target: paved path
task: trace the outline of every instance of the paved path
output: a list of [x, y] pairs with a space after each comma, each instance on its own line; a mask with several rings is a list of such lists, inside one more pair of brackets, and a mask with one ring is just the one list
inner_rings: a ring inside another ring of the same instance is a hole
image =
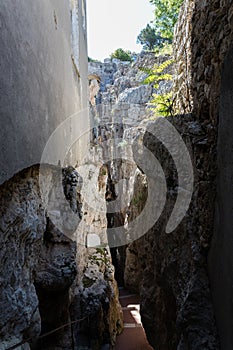
[[145, 332], [143, 328], [141, 323], [139, 301], [139, 296], [134, 294], [130, 294], [129, 292], [124, 289], [119, 289], [120, 297], [119, 297], [123, 312], [124, 318], [124, 329], [121, 335], [118, 336], [116, 341], [115, 350], [154, 350], [149, 344], [146, 338]]

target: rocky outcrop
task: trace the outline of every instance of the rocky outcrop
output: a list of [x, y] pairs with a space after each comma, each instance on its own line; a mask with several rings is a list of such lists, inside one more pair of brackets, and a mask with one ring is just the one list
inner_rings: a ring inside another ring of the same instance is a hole
[[[141, 276], [141, 310], [143, 322], [149, 340], [156, 349], [220, 349], [218, 330], [220, 334], [221, 348], [232, 349], [232, 339], [230, 330], [232, 323], [232, 315], [230, 311], [232, 288], [229, 283], [231, 256], [229, 243], [230, 231], [231, 219], [229, 207], [232, 197], [228, 179], [232, 173], [229, 164], [231, 153], [229, 146], [232, 141], [226, 139], [231, 124], [230, 119], [231, 112], [230, 101], [232, 97], [230, 61], [233, 53], [227, 53], [232, 44], [232, 4], [228, 1], [222, 2], [184, 1], [175, 33], [175, 62], [174, 87], [176, 94], [176, 107], [180, 115], [169, 120], [182, 136], [189, 149], [195, 171], [195, 180], [192, 202], [184, 220], [172, 234], [165, 234], [165, 227], [177, 193], [177, 181], [174, 165], [166, 151], [153, 137], [145, 133], [144, 141], [158, 158], [166, 174], [167, 183], [169, 187], [166, 207], [158, 223], [142, 238], [133, 244], [132, 254], [138, 258], [128, 258], [129, 266], [126, 265], [126, 278], [130, 280], [130, 264], [135, 264]], [[220, 155], [218, 161], [219, 168], [217, 209], [215, 213], [217, 163], [216, 158], [217, 151]], [[220, 90], [222, 69], [225, 58], [224, 79], [220, 96]], [[217, 138], [218, 130], [220, 137], [217, 149]], [[219, 101], [221, 97], [221, 101], [219, 117]], [[146, 255], [138, 252], [146, 250]], [[216, 212], [217, 220], [213, 219]], [[218, 322], [216, 327], [215, 316]]]
[[[61, 327], [60, 331], [58, 331], [42, 340], [34, 341], [33, 347], [46, 349], [51, 348], [71, 349], [72, 345], [72, 337], [70, 324], [70, 314], [69, 310], [70, 306], [70, 286], [74, 283], [78, 271], [78, 267], [76, 263], [76, 244], [72, 240], [68, 238], [60, 231], [56, 227], [48, 218], [47, 225], [43, 238], [43, 243], [40, 251], [38, 264], [36, 270], [34, 283], [36, 288], [37, 295], [39, 302], [39, 309], [41, 320], [41, 326], [42, 330], [41, 334], [47, 333]], [[64, 328], [62, 326], [69, 324]]]
[[[217, 243], [209, 258], [209, 269], [207, 262], [214, 226], [214, 211], [216, 191], [215, 183], [216, 175], [216, 146], [217, 134], [219, 89], [222, 63], [231, 41], [231, 33], [229, 29], [231, 6], [226, 2], [220, 6], [219, 2], [205, 3], [198, 1], [186, 1], [183, 5], [176, 31], [175, 50], [176, 71], [174, 85], [176, 96], [176, 108], [180, 114], [168, 120], [176, 128], [186, 144], [191, 155], [194, 172], [194, 187], [192, 200], [186, 216], [173, 233], [166, 233], [166, 225], [178, 195], [178, 183], [177, 170], [168, 151], [151, 135], [147, 132], [150, 124], [146, 121], [145, 109], [141, 112], [139, 103], [147, 101], [144, 88], [135, 85], [136, 70], [134, 65], [126, 67], [122, 77], [120, 72], [114, 73], [115, 81], [102, 92], [102, 103], [111, 104], [104, 109], [103, 120], [108, 121], [113, 125], [117, 121], [122, 123], [122, 128], [118, 133], [127, 145], [127, 120], [131, 126], [143, 121], [140, 139], [157, 157], [165, 173], [168, 189], [166, 206], [159, 220], [144, 237], [128, 245], [127, 249], [117, 249], [113, 254], [116, 265], [124, 269], [125, 284], [134, 291], [140, 291], [142, 301], [141, 306], [142, 317], [149, 341], [157, 349], [205, 349], [219, 349], [218, 331], [212, 299], [215, 287], [219, 295], [216, 278], [212, 277], [213, 287], [210, 283], [208, 270], [214, 275], [215, 258]], [[134, 185], [133, 174], [137, 168], [132, 168], [128, 178], [124, 170], [124, 162], [115, 162], [110, 171], [113, 181], [114, 189], [112, 199], [118, 192], [117, 180], [124, 178], [130, 179], [123, 191], [126, 198], [127, 208], [109, 219], [109, 224], [115, 226], [129, 223], [140, 211], [130, 199], [129, 193], [140, 191], [142, 182], [133, 190]], [[130, 131], [130, 140], [138, 141], [137, 131]], [[211, 37], [206, 48], [204, 44], [204, 37]], [[140, 94], [143, 89], [145, 100], [142, 99]], [[134, 107], [125, 105], [130, 100]], [[142, 197], [142, 207], [147, 197]], [[230, 343], [225, 341], [226, 346], [230, 349]], [[139, 109], [134, 108], [138, 104]], [[228, 332], [222, 330], [223, 334]]]
[[[41, 329], [41, 320], [38, 305], [38, 297], [36, 291], [34, 282], [43, 240], [43, 237], [46, 230], [46, 216], [44, 206], [40, 196], [39, 183], [38, 179], [39, 175], [39, 166], [24, 170], [10, 180], [1, 185], [1, 265], [1, 313], [0, 330], [1, 348], [5, 349], [27, 338], [35, 338], [39, 336]], [[53, 175], [53, 171], [44, 169], [44, 174], [47, 178], [47, 184], [51, 182]]]
[[[93, 343], [88, 345], [90, 349], [100, 349], [101, 345], [105, 342], [113, 345], [117, 334], [121, 331], [122, 317], [118, 300], [118, 293], [114, 277], [114, 272], [108, 248], [88, 248], [80, 237], [86, 242], [88, 232], [79, 228], [80, 219], [83, 215], [81, 208], [81, 192], [82, 182], [80, 175], [72, 167], [68, 167], [63, 170], [64, 204], [60, 200], [61, 208], [68, 211], [59, 215], [51, 211], [51, 217], [47, 210], [49, 200], [56, 201], [56, 188], [61, 186], [62, 172], [59, 167], [35, 166], [21, 172], [8, 181], [1, 185], [1, 256], [1, 313], [0, 322], [1, 326], [0, 341], [0, 349], [7, 349], [14, 345], [22, 343], [22, 349], [70, 349], [74, 346], [82, 345], [83, 335], [88, 339], [92, 339]], [[78, 219], [73, 227], [79, 240], [73, 240], [63, 233], [56, 225], [55, 217], [62, 217], [66, 222], [69, 218], [68, 210], [70, 206]], [[41, 198], [41, 192], [39, 176], [42, 176], [49, 195]], [[105, 195], [105, 189], [100, 186], [103, 180], [100, 176], [100, 182], [95, 184]], [[102, 237], [106, 236], [106, 226], [100, 226], [103, 232]], [[89, 216], [87, 211], [84, 216]]]
[[109, 249], [105, 248], [96, 248], [98, 249], [93, 249], [89, 252], [87, 264], [84, 269], [81, 282], [74, 291], [74, 298], [71, 307], [72, 320], [76, 320], [78, 315], [83, 321], [73, 326], [73, 331], [75, 342], [79, 346], [85, 346], [89, 349], [97, 350], [102, 348], [103, 343], [111, 348], [113, 348], [117, 336], [122, 330], [122, 314], [118, 299], [118, 291], [116, 283], [114, 279], [114, 269], [112, 265]]
[[[103, 344], [113, 349], [117, 335], [122, 331], [122, 314], [118, 298], [118, 291], [116, 282], [114, 278], [114, 266], [113, 268], [107, 237], [107, 224], [105, 196], [107, 189], [107, 185], [108, 173], [105, 165], [96, 168], [96, 165], [103, 164], [103, 150], [100, 144], [91, 147], [86, 159], [86, 163], [82, 170], [83, 186], [81, 193], [83, 217], [77, 232], [77, 257], [78, 273], [76, 283], [72, 290], [72, 302], [70, 308], [71, 320], [73, 323], [72, 328], [73, 340], [77, 347], [96, 350], [101, 349]], [[82, 322], [75, 322], [80, 319]]]
[[[232, 4], [228, 1], [191, 1], [184, 1], [176, 29], [174, 46], [175, 62], [174, 87], [176, 96], [175, 105], [177, 111], [180, 115], [169, 120], [177, 129], [188, 147], [192, 160], [195, 178], [193, 196], [189, 210], [182, 222], [173, 233], [167, 234], [165, 228], [176, 198], [178, 180], [175, 166], [168, 152], [159, 142], [146, 132], [148, 125], [144, 122], [143, 141], [158, 158], [165, 172], [168, 188], [166, 207], [157, 224], [142, 238], [135, 242], [130, 243], [126, 251], [122, 250], [124, 256], [119, 259], [119, 250], [116, 261], [122, 266], [126, 257], [125, 283], [133, 290], [140, 290], [142, 300], [141, 307], [142, 318], [150, 343], [157, 349], [219, 349], [218, 329], [220, 332], [221, 347], [228, 349], [232, 347], [230, 332], [231, 317], [229, 296], [231, 292], [224, 253], [228, 256], [227, 261], [231, 262], [229, 243], [222, 243], [221, 229], [229, 238], [230, 232], [229, 225], [231, 221], [227, 202], [220, 194], [217, 214], [222, 213], [222, 220], [218, 215], [217, 228], [210, 255], [210, 249], [214, 228], [217, 165], [216, 161], [221, 77], [223, 63], [232, 43]], [[137, 113], [137, 108], [124, 107], [118, 102], [140, 104], [142, 100], [140, 94], [144, 88], [135, 85], [136, 70], [134, 65], [114, 75], [115, 79], [102, 95], [102, 103], [112, 103], [116, 108], [116, 113], [110, 122], [122, 120], [123, 128], [121, 135], [126, 134], [125, 121], [129, 118], [131, 126], [145, 119], [145, 112]], [[221, 100], [229, 104], [231, 96], [231, 83], [224, 73], [226, 84], [222, 86], [223, 96]], [[218, 162], [225, 165], [223, 170], [219, 168], [220, 178], [229, 185], [228, 179], [229, 173], [226, 157]], [[125, 222], [125, 219], [129, 220], [127, 212], [133, 209], [132, 201], [126, 210], [115, 216], [116, 222]], [[220, 110], [222, 119], [226, 113], [226, 106], [222, 104]], [[220, 124], [226, 132], [226, 124], [223, 120]], [[225, 208], [224, 215], [219, 206], [221, 202]], [[112, 105], [105, 114], [106, 119], [112, 109]], [[118, 179], [122, 178], [123, 171], [118, 171]], [[226, 288], [222, 288], [219, 282], [220, 274], [222, 283]], [[229, 155], [227, 144], [223, 148]], [[219, 182], [219, 190], [224, 183]], [[224, 258], [216, 258], [220, 253]], [[224, 138], [222, 130], [221, 137], [222, 143]], [[216, 277], [215, 268], [219, 271]], [[228, 322], [224, 320], [226, 313]], [[225, 313], [220, 309], [224, 306]], [[217, 315], [217, 328], [215, 321]], [[220, 154], [224, 155], [221, 148]], [[132, 188], [132, 183], [127, 189]], [[221, 228], [218, 222], [222, 222]], [[212, 298], [214, 297], [214, 308]]]

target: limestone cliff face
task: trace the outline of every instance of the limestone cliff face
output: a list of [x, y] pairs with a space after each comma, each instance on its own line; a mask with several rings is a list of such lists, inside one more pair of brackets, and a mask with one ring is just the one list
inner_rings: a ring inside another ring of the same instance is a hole
[[[72, 289], [72, 300], [70, 308], [71, 319], [74, 324], [72, 327], [72, 331], [74, 342], [78, 348], [86, 347], [87, 349], [100, 350], [104, 344], [113, 349], [117, 335], [122, 331], [122, 313], [118, 298], [118, 290], [114, 275], [114, 270], [108, 245], [107, 232], [107, 224], [105, 194], [107, 190], [107, 183], [108, 175], [106, 167], [98, 164], [103, 164], [103, 148], [99, 145], [92, 145], [86, 158], [86, 164], [82, 170], [82, 174], [84, 181], [81, 194], [83, 218], [76, 233], [77, 251], [77, 256], [76, 260], [78, 268], [77, 280], [75, 285]], [[78, 319], [82, 319], [82, 322], [74, 323]], [[96, 164], [98, 169], [96, 173]]]
[[[232, 272], [231, 246], [230, 241], [232, 222], [230, 211], [232, 206], [232, 187], [229, 180], [232, 176], [231, 157], [232, 132], [231, 128], [232, 74], [231, 64], [232, 56], [232, 5], [230, 1], [185, 1], [181, 10], [179, 21], [176, 28], [174, 48], [175, 54], [175, 65], [174, 84], [177, 95], [176, 104], [180, 115], [169, 120], [180, 133], [188, 147], [192, 159], [195, 178], [192, 202], [184, 220], [172, 234], [165, 234], [165, 226], [175, 200], [177, 179], [174, 170], [174, 165], [165, 150], [155, 139], [145, 132], [144, 141], [158, 158], [164, 169], [170, 186], [165, 210], [159, 221], [145, 236], [128, 248], [125, 282], [134, 289], [139, 286], [142, 300], [141, 307], [142, 319], [149, 340], [155, 349], [232, 349], [232, 338], [230, 330], [232, 323], [231, 303], [232, 287], [230, 283]], [[130, 270], [134, 277], [134, 270], [129, 266], [135, 262], [141, 277], [140, 283], [130, 277]], [[130, 251], [134, 256], [130, 258]]]
[[[104, 121], [116, 126], [116, 121], [121, 121], [121, 130], [114, 129], [126, 142], [128, 137], [136, 142], [142, 142], [156, 155], [165, 173], [168, 186], [167, 200], [165, 208], [159, 220], [146, 235], [134, 242], [128, 244], [127, 249], [120, 248], [112, 251], [115, 264], [120, 269], [120, 282], [124, 278], [124, 283], [133, 291], [139, 291], [141, 296], [141, 310], [143, 323], [149, 340], [155, 349], [219, 349], [219, 326], [223, 320], [223, 315], [220, 311], [221, 304], [217, 298], [220, 288], [215, 275], [214, 266], [224, 266], [215, 260], [219, 239], [215, 240], [209, 259], [209, 269], [207, 261], [214, 229], [214, 210], [216, 194], [215, 180], [216, 176], [216, 164], [219, 87], [222, 63], [231, 41], [231, 33], [229, 27], [231, 4], [225, 3], [220, 6], [219, 2], [209, 3], [186, 1], [183, 6], [176, 31], [175, 49], [176, 69], [174, 86], [177, 93], [176, 103], [181, 115], [168, 119], [182, 137], [189, 151], [192, 160], [194, 172], [194, 190], [189, 210], [181, 223], [174, 232], [167, 234], [165, 228], [177, 196], [178, 180], [175, 166], [167, 150], [148, 132], [153, 125], [147, 122], [146, 108], [139, 112], [135, 105], [142, 106], [150, 98], [144, 87], [134, 85], [140, 74], [134, 67], [128, 65], [112, 74], [114, 80], [108, 85], [101, 88], [98, 97], [102, 104], [106, 103], [106, 107], [101, 115]], [[112, 162], [110, 173], [114, 187], [113, 195], [119, 195], [117, 181], [123, 178], [127, 179], [123, 197], [126, 197], [127, 209], [109, 217], [109, 225], [125, 224], [139, 214], [146, 201], [143, 173], [136, 179], [137, 167], [131, 167], [127, 177], [124, 167], [124, 162]], [[231, 347], [230, 333], [220, 325], [221, 342], [227, 349]], [[130, 191], [140, 196], [140, 201], [131, 200]], [[204, 37], [212, 37], [206, 48]], [[128, 103], [133, 103], [134, 108], [121, 104], [118, 102]], [[127, 120], [131, 120], [130, 131], [127, 127]], [[141, 122], [140, 127], [132, 128], [134, 126]], [[226, 297], [225, 308], [229, 309]], [[208, 45], [214, 45], [211, 52]], [[216, 53], [217, 47], [223, 48]], [[213, 306], [213, 295], [216, 299]]]

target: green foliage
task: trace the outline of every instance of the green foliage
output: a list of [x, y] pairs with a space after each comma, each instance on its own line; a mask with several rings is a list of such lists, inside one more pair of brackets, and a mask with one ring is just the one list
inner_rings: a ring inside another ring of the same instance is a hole
[[[160, 88], [159, 87], [159, 82], [161, 81], [172, 80], [172, 75], [168, 73], [166, 73], [167, 68], [173, 63], [173, 59], [169, 59], [160, 64], [155, 64], [152, 69], [146, 68], [142, 68], [143, 71], [148, 74], [147, 78], [144, 79], [143, 84], [151, 84], [156, 89]], [[174, 115], [173, 102], [173, 95], [172, 91], [167, 93], [161, 94], [153, 94], [153, 98], [150, 102], [151, 108], [154, 112], [155, 116], [165, 116], [165, 117]]]
[[127, 61], [132, 62], [131, 52], [128, 50], [126, 50], [126, 51], [121, 48], [120, 48], [116, 50], [110, 55], [111, 58], [115, 58], [120, 60], [123, 61]]
[[180, 8], [183, 2], [183, 0], [150, 0], [150, 3], [154, 5], [155, 9], [154, 13], [155, 15], [155, 19], [154, 24], [156, 32], [160, 34], [162, 38], [167, 38], [165, 39], [172, 40], [173, 38], [173, 33], [174, 27], [177, 21]]
[[174, 114], [173, 105], [172, 92], [168, 92], [170, 93], [160, 94], [155, 94], [153, 95], [153, 99], [151, 102], [155, 116], [165, 116], [163, 117], [173, 116]]
[[98, 61], [99, 60], [93, 59], [90, 57], [88, 57], [88, 62], [100, 62]]
[[107, 175], [107, 168], [104, 166], [102, 166], [99, 173], [100, 173], [100, 176], [104, 176]]
[[164, 73], [165, 69], [169, 67], [173, 62], [173, 61], [174, 60], [170, 59], [165, 61], [161, 64], [155, 64], [152, 69], [148, 68], [141, 68], [144, 72], [148, 74], [147, 78], [144, 79], [143, 84], [153, 84], [153, 86], [156, 90], [159, 86], [159, 82], [163, 80], [172, 80], [172, 75], [167, 73]]
[[165, 55], [171, 56], [173, 53], [173, 48], [172, 43], [163, 43], [165, 44], [161, 47], [156, 48], [152, 51], [156, 54], [160, 56], [167, 56]]
[[160, 48], [167, 42], [167, 39], [162, 38], [161, 35], [160, 35], [156, 33], [156, 29], [147, 24], [146, 28], [142, 29], [142, 30], [138, 36], [137, 39], [137, 43], [140, 43], [143, 47], [144, 50], [153, 50], [155, 47]]
[[98, 264], [96, 265], [101, 266], [103, 264], [108, 265], [109, 263], [109, 261], [108, 252], [106, 248], [98, 247], [100, 248], [96, 248], [96, 252], [92, 255], [89, 258], [90, 262], [93, 263]]
[[89, 288], [95, 283], [95, 279], [92, 279], [84, 275], [82, 280], [84, 288], [87, 289], [85, 288]]
[[140, 206], [138, 205], [142, 203], [144, 199], [143, 194], [139, 194], [136, 196], [134, 196], [131, 202], [134, 206]]

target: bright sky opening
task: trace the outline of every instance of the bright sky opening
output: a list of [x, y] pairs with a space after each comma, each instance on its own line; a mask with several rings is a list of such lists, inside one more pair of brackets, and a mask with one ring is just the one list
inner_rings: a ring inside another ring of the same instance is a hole
[[142, 48], [141, 44], [136, 44], [137, 37], [142, 29], [153, 20], [153, 7], [149, 2], [149, 0], [87, 0], [87, 6], [88, 48], [88, 56], [93, 59], [97, 59], [103, 61], [103, 59], [109, 57], [116, 49], [121, 48], [135, 52], [140, 52]]

